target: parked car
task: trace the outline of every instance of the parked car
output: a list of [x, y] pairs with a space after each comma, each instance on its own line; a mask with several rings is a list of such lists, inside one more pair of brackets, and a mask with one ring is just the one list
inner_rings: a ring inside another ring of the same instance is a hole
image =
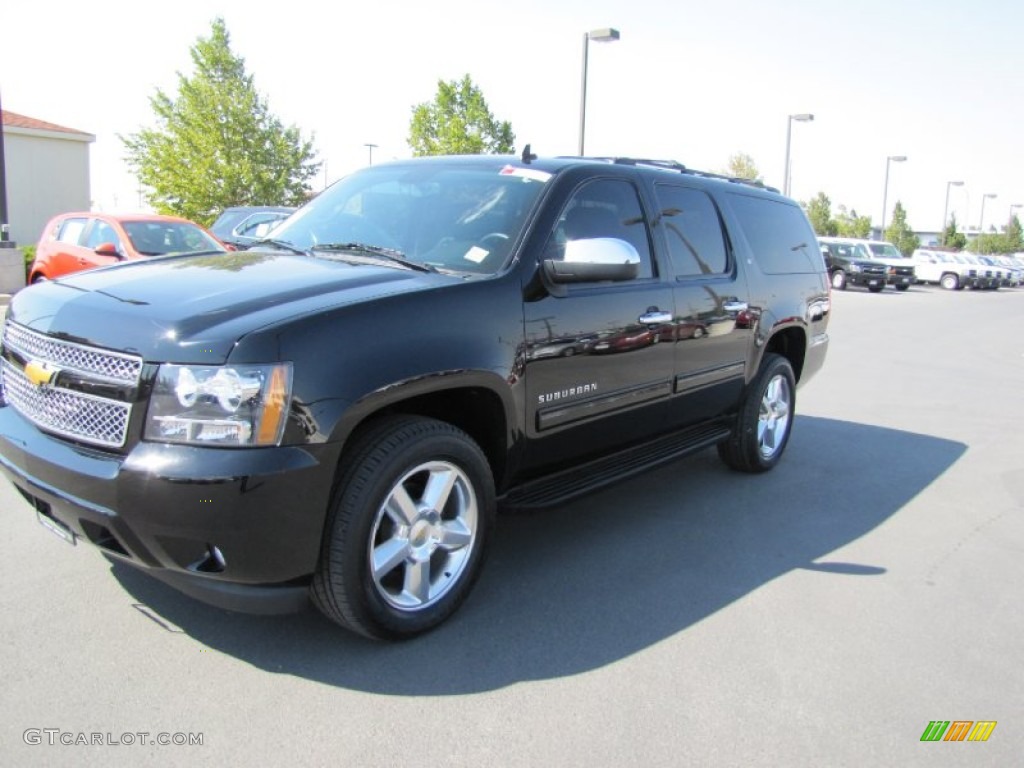
[[965, 251], [958, 254], [961, 259], [970, 264], [977, 270], [979, 277], [979, 282], [977, 287], [989, 290], [998, 290], [1003, 282], [1003, 270], [983, 260], [980, 254]]
[[[829, 344], [830, 288], [812, 228], [799, 205], [758, 183], [718, 178], [674, 164], [632, 159], [540, 158], [525, 149], [522, 156], [422, 157], [363, 168], [331, 186], [275, 230], [273, 242], [231, 255], [229, 280], [210, 277], [222, 257], [189, 256], [141, 261], [49, 282], [15, 294], [8, 309], [0, 354], [0, 469], [28, 503], [21, 511], [69, 542], [91, 543], [111, 559], [143, 570], [194, 597], [237, 610], [284, 611], [313, 603], [332, 621], [369, 637], [402, 639], [427, 631], [449, 618], [469, 594], [486, 559], [498, 508], [549, 507], [713, 445], [726, 466], [749, 474], [769, 471], [781, 461], [796, 428], [797, 388], [821, 370]], [[623, 354], [528, 354], [556, 339], [575, 344], [610, 338]], [[55, 578], [52, 589], [73, 590], [77, 585]]]
[[926, 283], [937, 284], [948, 290], [959, 290], [965, 287], [974, 287], [978, 285], [979, 280], [977, 268], [970, 264], [957, 261], [955, 253], [933, 249], [919, 249], [915, 250], [911, 257], [914, 267], [916, 279], [920, 283]]
[[292, 207], [276, 206], [240, 206], [225, 209], [211, 226], [211, 232], [221, 240], [241, 250], [250, 247], [256, 242], [269, 236], [274, 227], [289, 216], [297, 209]]
[[186, 219], [154, 214], [130, 214], [120, 215], [91, 212], [70, 212], [54, 216], [43, 230], [28, 277], [30, 283], [36, 283], [91, 268], [175, 253], [224, 253], [228, 248], [200, 226]]
[[820, 237], [819, 242], [829, 245], [840, 244], [850, 247], [854, 256], [859, 259], [867, 259], [886, 266], [886, 284], [893, 286], [897, 291], [906, 291], [915, 281], [913, 264], [902, 256], [897, 248], [889, 242], [850, 238]]
[[871, 292], [881, 292], [887, 283], [887, 266], [877, 261], [858, 254], [863, 250], [855, 244], [819, 238], [820, 247], [829, 273], [831, 283], [834, 289], [844, 290], [850, 285], [867, 287]]

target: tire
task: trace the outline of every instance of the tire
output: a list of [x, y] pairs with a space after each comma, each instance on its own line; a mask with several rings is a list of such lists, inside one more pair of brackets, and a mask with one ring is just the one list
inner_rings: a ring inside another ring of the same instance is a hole
[[326, 525], [320, 561], [311, 586], [312, 601], [329, 618], [344, 627], [371, 638], [398, 640], [411, 637], [438, 626], [462, 604], [480, 574], [494, 522], [496, 503], [492, 473], [483, 452], [466, 433], [445, 422], [420, 417], [394, 416], [382, 420], [359, 438], [346, 457]]
[[893, 286], [897, 289], [896, 290], [901, 292], [906, 291], [911, 287], [907, 284], [900, 284], [900, 285]]
[[953, 273], [944, 273], [940, 280], [940, 284], [943, 289], [950, 290], [959, 290], [961, 286], [960, 287], [959, 277]]
[[772, 469], [779, 461], [787, 446], [795, 413], [795, 377], [789, 361], [781, 355], [769, 353], [764, 357], [757, 375], [748, 388], [738, 414], [733, 434], [717, 446], [721, 459], [732, 469], [753, 473], [763, 472]]
[[869, 285], [868, 288], [870, 292], [877, 293], [881, 292], [885, 288], [884, 284], [877, 285]]
[[847, 287], [847, 281], [845, 272], [842, 270], [837, 270], [832, 274], [831, 279], [832, 287], [837, 290], [845, 290]]

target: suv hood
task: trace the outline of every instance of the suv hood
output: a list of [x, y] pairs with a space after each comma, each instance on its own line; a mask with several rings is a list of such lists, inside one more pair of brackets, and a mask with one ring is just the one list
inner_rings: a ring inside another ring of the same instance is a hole
[[189, 255], [134, 262], [79, 273], [25, 289], [14, 296], [7, 317], [33, 330], [77, 342], [137, 354], [150, 362], [223, 363], [238, 340], [252, 331], [332, 306], [344, 306], [387, 295], [422, 290], [461, 279], [443, 274], [414, 272], [398, 267], [348, 264], [334, 260], [274, 252], [246, 251], [213, 255]]

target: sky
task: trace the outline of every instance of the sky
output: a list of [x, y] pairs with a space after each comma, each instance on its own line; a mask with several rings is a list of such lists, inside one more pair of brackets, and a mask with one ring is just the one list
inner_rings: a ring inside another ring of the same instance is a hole
[[985, 228], [1007, 222], [1013, 204], [1024, 203], [1024, 3], [1019, 0], [720, 0], [716, 3], [657, 0], [520, 0], [515, 3], [480, 0], [377, 0], [365, 3], [241, 0], [182, 0], [157, 10], [140, 1], [6, 2], [0, 12], [0, 98], [5, 109], [97, 135], [90, 151], [93, 208], [112, 212], [145, 209], [118, 137], [155, 124], [149, 101], [159, 88], [173, 97], [179, 74], [191, 75], [190, 48], [218, 16], [224, 17], [234, 54], [241, 56], [272, 113], [310, 138], [324, 167], [313, 183], [317, 189], [368, 163], [372, 143], [373, 163], [411, 156], [407, 136], [413, 106], [432, 99], [439, 81], [471, 76], [497, 119], [511, 121], [518, 152], [528, 142], [540, 156], [577, 154], [583, 41], [586, 31], [614, 26], [622, 39], [589, 45], [586, 154], [671, 159], [701, 170], [724, 171], [733, 153], [750, 154], [767, 184], [782, 188], [788, 115], [811, 112], [815, 120], [791, 124], [791, 196], [803, 201], [825, 191], [836, 213], [840, 205], [880, 222], [888, 156], [907, 156], [907, 161], [889, 163], [887, 222], [898, 199], [916, 231], [940, 230], [949, 180], [965, 183], [949, 189], [949, 209], [962, 225], [979, 226], [983, 201]]

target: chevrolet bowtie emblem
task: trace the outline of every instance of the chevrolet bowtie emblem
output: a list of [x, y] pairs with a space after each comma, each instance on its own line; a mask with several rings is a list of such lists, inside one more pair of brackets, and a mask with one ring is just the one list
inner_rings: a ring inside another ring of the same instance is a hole
[[40, 388], [50, 385], [60, 370], [45, 363], [32, 360], [25, 365], [24, 372], [26, 376], [33, 385]]

